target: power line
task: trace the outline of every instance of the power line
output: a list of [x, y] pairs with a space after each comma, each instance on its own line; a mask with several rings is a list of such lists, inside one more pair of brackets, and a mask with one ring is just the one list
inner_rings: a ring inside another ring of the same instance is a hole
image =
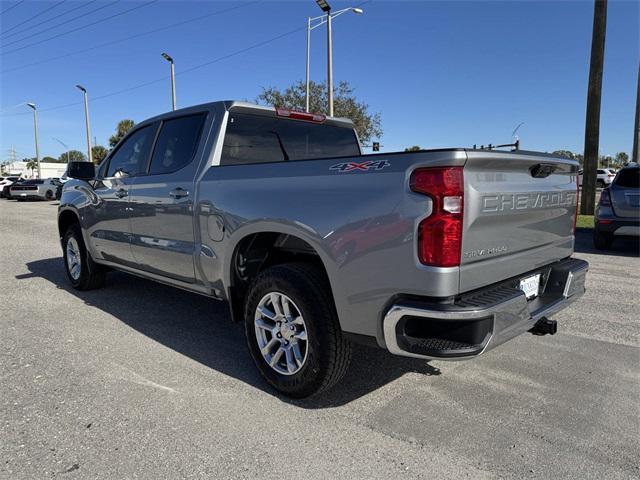
[[[20, 38], [8, 43], [2, 45], [3, 48], [41, 34], [54, 29], [71, 22], [77, 19], [91, 14], [97, 11], [111, 6], [120, 0], [116, 0], [112, 2], [75, 17], [74, 17], [59, 24], [29, 35], [29, 36]], [[49, 38], [20, 47], [18, 47], [13, 50], [2, 52], [5, 54], [10, 53], [39, 44], [58, 37], [81, 29], [87, 26], [82, 26], [73, 30], [61, 33]], [[93, 23], [88, 25], [89, 26], [93, 25]], [[139, 6], [134, 8], [141, 8]], [[94, 23], [101, 23], [98, 21]], [[108, 20], [111, 17], [107, 17]]]
[[[91, 0], [78, 6], [74, 6], [70, 9], [63, 12], [59, 14], [27, 27], [17, 32], [14, 32], [8, 35], [5, 33], [0, 34], [0, 37], [4, 37], [8, 38], [13, 36], [18, 35], [32, 29], [44, 24], [73, 12], [77, 12], [77, 10], [85, 8], [93, 3], [98, 0]], [[64, 24], [65, 23], [62, 23], [52, 28], [55, 28]]]
[[[186, 74], [207, 66], [260, 47], [286, 37], [306, 29], [307, 25], [297, 28], [243, 48], [239, 50], [191, 67], [182, 71], [176, 72], [175, 76]], [[169, 76], [162, 77], [139, 84], [116, 91], [94, 97], [92, 97], [92, 101], [94, 101], [114, 96], [167, 80]], [[67, 108], [73, 106], [81, 105], [84, 102], [80, 101], [47, 108], [38, 110], [44, 112]], [[30, 114], [29, 112], [12, 114], [0, 115], [3, 117], [16, 116]], [[356, 5], [359, 6], [365, 4], [372, 0], [366, 0]]]
[[0, 12], [0, 15], [2, 15], [16, 7], [23, 3], [24, 3], [25, 0], [21, 0], [15, 3], [11, 6], [5, 9]]
[[[194, 66], [182, 71], [176, 72], [176, 76], [185, 74], [243, 53], [268, 44], [306, 29], [306, 25], [254, 44], [236, 51]], [[168, 76], [163, 77], [137, 84], [123, 89], [97, 96], [91, 98], [92, 102], [142, 88], [147, 86], [167, 80]], [[84, 102], [80, 101], [47, 108], [40, 108], [38, 112], [44, 112], [62, 109], [74, 106], [80, 105]], [[18, 116], [31, 114], [29, 112], [19, 113], [2, 115], [2, 117]]]
[[213, 12], [161, 27], [136, 34], [90, 47], [54, 57], [50, 57], [39, 61], [24, 65], [3, 70], [0, 73], [4, 74], [56, 60], [64, 58], [120, 43], [125, 41], [155, 33], [197, 21], [234, 10], [262, 2], [263, 0], [255, 0]]
[[12, 27], [4, 31], [3, 35], [10, 31], [11, 31], [20, 26], [31, 21], [32, 20], [57, 7], [62, 4], [67, 0], [62, 0], [46, 9], [45, 9], [36, 14], [29, 18], [21, 22], [16, 24]]

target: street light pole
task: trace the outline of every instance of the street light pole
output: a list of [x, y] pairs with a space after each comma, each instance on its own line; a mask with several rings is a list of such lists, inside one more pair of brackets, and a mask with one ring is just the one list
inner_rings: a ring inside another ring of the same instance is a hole
[[86, 131], [87, 143], [88, 153], [87, 157], [89, 162], [93, 163], [92, 152], [90, 127], [90, 123], [88, 105], [88, 95], [86, 89], [80, 85], [76, 85], [77, 88], [83, 92], [85, 113]]
[[34, 125], [35, 141], [36, 159], [38, 174], [38, 179], [42, 178], [40, 162], [39, 145], [38, 132], [37, 111], [35, 103], [27, 103], [28, 106], [33, 109], [34, 117]]
[[329, 9], [327, 12], [327, 76], [328, 102], [328, 111], [329, 116], [334, 116], [333, 82], [332, 54], [332, 16]]
[[[308, 19], [307, 36], [307, 76], [306, 103], [308, 112], [309, 96], [309, 79], [310, 45], [310, 31], [315, 28], [325, 23], [327, 24], [327, 85], [328, 115], [333, 117], [334, 113], [333, 78], [332, 53], [332, 19], [347, 12], [351, 12], [362, 15], [363, 11], [361, 8], [351, 7], [340, 10], [331, 14], [331, 8], [326, 0], [315, 0], [318, 5], [325, 14], [320, 17], [312, 18]], [[311, 26], [311, 21], [320, 20], [316, 25]]]
[[60, 139], [53, 137], [53, 139], [57, 141], [59, 143], [66, 149], [67, 157], [67, 164], [69, 163], [70, 157], [70, 151], [68, 145], [61, 141]]
[[308, 17], [307, 28], [307, 40], [306, 63], [306, 73], [305, 108], [305, 112], [309, 112], [310, 106], [310, 95], [309, 91], [310, 87], [310, 51], [311, 29], [311, 17]]
[[172, 102], [172, 108], [174, 112], [176, 109], [176, 98], [175, 81], [175, 77], [174, 62], [173, 58], [166, 53], [162, 52], [162, 57], [170, 63], [171, 86]]

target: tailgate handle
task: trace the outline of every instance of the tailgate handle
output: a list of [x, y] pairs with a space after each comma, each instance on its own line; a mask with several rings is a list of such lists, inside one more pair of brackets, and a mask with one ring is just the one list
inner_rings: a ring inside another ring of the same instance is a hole
[[530, 173], [532, 177], [537, 178], [545, 178], [552, 174], [557, 169], [556, 165], [552, 164], [543, 163], [539, 163], [530, 167]]

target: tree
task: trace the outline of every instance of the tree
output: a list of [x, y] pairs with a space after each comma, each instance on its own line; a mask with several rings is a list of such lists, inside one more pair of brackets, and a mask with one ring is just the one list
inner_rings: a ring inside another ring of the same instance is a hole
[[58, 161], [57, 159], [49, 156], [46, 156], [42, 158], [42, 162], [51, 163], [57, 163]]
[[30, 159], [26, 162], [26, 168], [29, 170], [31, 170], [31, 174], [33, 177], [34, 173], [34, 170], [37, 168], [38, 164], [36, 159], [34, 158]]
[[[342, 81], [335, 90], [334, 99], [334, 113], [336, 117], [343, 117], [351, 119], [354, 124], [361, 143], [367, 143], [372, 139], [382, 137], [381, 118], [379, 113], [370, 113], [368, 104], [358, 100], [354, 94], [354, 88], [350, 86], [348, 82]], [[304, 112], [305, 106], [305, 82], [299, 81], [283, 90], [279, 90], [275, 87], [264, 88], [256, 100], [256, 102], [281, 108], [285, 108]], [[326, 84], [310, 81], [310, 111], [319, 113], [328, 111], [327, 92]]]
[[86, 155], [78, 150], [70, 150], [70, 151], [62, 153], [58, 159], [60, 163], [66, 163], [67, 161], [71, 162], [78, 161], [86, 161]]
[[414, 146], [406, 148], [405, 149], [404, 151], [407, 152], [413, 152], [422, 150], [423, 149], [419, 146], [415, 145]]
[[628, 163], [629, 161], [629, 155], [625, 152], [618, 152], [615, 157], [615, 161], [618, 166], [621, 167]]
[[109, 144], [111, 148], [115, 147], [120, 140], [134, 127], [135, 123], [133, 120], [125, 119], [120, 121], [117, 125], [116, 129], [116, 133], [109, 138]]
[[106, 148], [100, 145], [96, 145], [92, 147], [92, 156], [94, 164], [99, 164], [106, 156], [108, 152]]
[[589, 77], [588, 88], [585, 133], [585, 140], [584, 155], [585, 159], [582, 183], [583, 191], [580, 208], [582, 214], [593, 215], [595, 206], [595, 198], [599, 143], [601, 97], [606, 27], [607, 5], [607, 0], [595, 0]]
[[552, 152], [552, 154], [561, 157], [571, 159], [575, 159], [576, 157], [574, 153], [570, 151], [566, 150], [557, 150]]

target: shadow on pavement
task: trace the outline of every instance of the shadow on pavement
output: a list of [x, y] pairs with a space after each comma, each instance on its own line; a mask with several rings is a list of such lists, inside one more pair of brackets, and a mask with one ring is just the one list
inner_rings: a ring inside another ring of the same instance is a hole
[[383, 350], [355, 345], [351, 366], [347, 374], [337, 387], [314, 398], [303, 400], [292, 400], [281, 395], [264, 382], [253, 363], [246, 346], [242, 325], [231, 322], [225, 303], [119, 272], [108, 273], [106, 286], [102, 289], [84, 292], [74, 290], [67, 281], [61, 258], [50, 258], [27, 263], [30, 273], [16, 276], [18, 280], [40, 277], [83, 300], [85, 304], [99, 309], [113, 316], [144, 335], [202, 364], [247, 383], [298, 407], [314, 409], [329, 408], [346, 404], [383, 386], [410, 372], [415, 372], [428, 376], [441, 374], [439, 370], [423, 361], [393, 356]]
[[617, 256], [640, 257], [640, 243], [638, 238], [628, 237], [616, 237], [610, 249], [606, 250], [596, 250], [593, 244], [593, 230], [585, 228], [577, 228], [576, 232], [575, 253], [581, 253], [598, 254], [602, 255]]

